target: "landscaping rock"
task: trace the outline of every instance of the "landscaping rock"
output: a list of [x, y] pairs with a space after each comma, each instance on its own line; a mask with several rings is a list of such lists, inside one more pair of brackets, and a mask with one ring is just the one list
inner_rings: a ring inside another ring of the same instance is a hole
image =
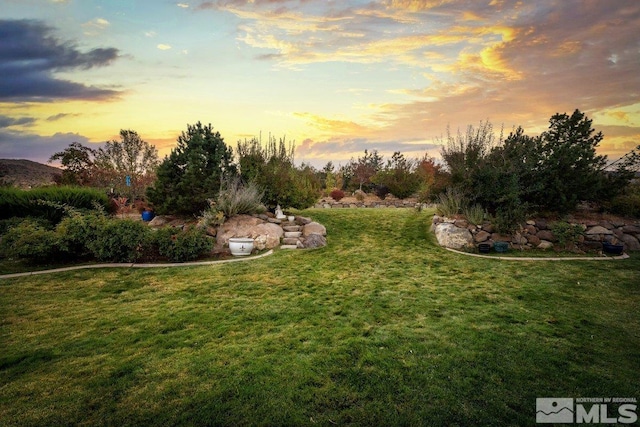
[[296, 222], [300, 224], [305, 225], [310, 223], [313, 222], [312, 219], [305, 217], [300, 216], [296, 216]]
[[246, 215], [238, 215], [227, 220], [223, 225], [219, 227], [217, 237], [217, 245], [222, 247], [228, 245], [229, 239], [233, 237], [249, 237], [254, 239], [256, 244], [256, 248], [260, 250], [265, 249], [269, 249], [277, 247], [284, 232], [280, 226], [269, 222], [265, 222], [262, 219]]
[[636, 251], [640, 250], [640, 242], [633, 236], [629, 234], [623, 234], [623, 236], [619, 239], [624, 243], [625, 249], [625, 250], [630, 251]]
[[557, 241], [556, 237], [554, 235], [551, 231], [547, 230], [542, 230], [535, 234], [540, 240], [544, 240], [549, 242], [553, 242]]
[[541, 240], [539, 244], [537, 246], [538, 249], [549, 249], [553, 247], [553, 243], [549, 241], [543, 240]]
[[475, 235], [474, 240], [479, 243], [487, 241], [491, 236], [491, 234], [486, 231], [482, 230]]
[[327, 241], [325, 237], [323, 235], [317, 234], [312, 234], [305, 238], [303, 245], [304, 247], [309, 249], [323, 247], [327, 245]]
[[600, 225], [588, 229], [585, 233], [587, 236], [602, 235], [612, 235], [613, 233], [611, 230]]
[[541, 239], [539, 238], [535, 235], [528, 235], [527, 237], [528, 243], [532, 245], [534, 247], [539, 247], [537, 246], [541, 243]]
[[640, 227], [639, 227], [635, 225], [626, 225], [621, 227], [621, 231], [628, 234], [640, 234]]
[[326, 236], [326, 229], [323, 225], [316, 222], [311, 222], [306, 224], [303, 228], [303, 236], [306, 237], [310, 235], [317, 234], [319, 234], [323, 236]]
[[441, 223], [436, 226], [435, 230], [435, 234], [439, 244], [444, 247], [455, 249], [460, 249], [473, 246], [473, 237], [467, 229], [457, 227], [453, 224], [449, 223]]
[[169, 223], [173, 218], [165, 216], [156, 216], [147, 224], [151, 227], [156, 228], [162, 227]]

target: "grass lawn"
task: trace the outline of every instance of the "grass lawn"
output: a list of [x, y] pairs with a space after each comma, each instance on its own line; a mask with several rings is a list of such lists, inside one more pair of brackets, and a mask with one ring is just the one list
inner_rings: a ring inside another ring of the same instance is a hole
[[618, 261], [504, 261], [468, 257], [438, 248], [429, 230], [431, 213], [404, 209], [327, 209], [302, 212], [327, 226], [329, 247], [312, 251], [283, 251], [251, 262], [179, 268], [91, 270], [0, 280], [0, 426], [118, 425], [293, 425], [434, 425], [535, 425], [535, 397], [640, 397], [640, 256]]

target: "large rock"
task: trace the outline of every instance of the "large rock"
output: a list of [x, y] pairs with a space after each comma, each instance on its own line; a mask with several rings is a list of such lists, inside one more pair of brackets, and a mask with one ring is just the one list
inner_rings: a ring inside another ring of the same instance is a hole
[[316, 222], [312, 222], [305, 224], [303, 228], [303, 237], [307, 237], [314, 234], [320, 234], [318, 235], [326, 236], [326, 229], [323, 225]]
[[590, 228], [584, 233], [589, 236], [598, 235], [612, 235], [613, 231], [603, 226], [599, 225]]
[[621, 229], [624, 233], [631, 234], [640, 234], [640, 227], [639, 227], [635, 225], [626, 225], [621, 228]]
[[621, 238], [620, 239], [624, 244], [625, 245], [625, 249], [629, 251], [636, 251], [640, 250], [640, 242], [633, 236], [629, 234], [623, 234]]
[[327, 245], [327, 241], [325, 237], [323, 235], [319, 234], [312, 234], [305, 238], [303, 245], [304, 247], [309, 249], [322, 247]]
[[246, 215], [239, 215], [229, 219], [218, 229], [217, 238], [217, 246], [222, 247], [228, 245], [229, 239], [235, 237], [248, 237], [253, 238], [257, 249], [259, 250], [275, 248], [280, 244], [280, 240], [284, 233], [282, 229], [279, 225], [267, 222], [259, 218]]
[[538, 249], [549, 249], [553, 247], [553, 243], [549, 241], [545, 240], [541, 240], [539, 244], [537, 246]]
[[556, 242], [557, 240], [553, 233], [551, 231], [547, 230], [540, 230], [536, 235], [540, 240], [552, 242]]
[[483, 230], [480, 230], [475, 236], [474, 240], [479, 243], [481, 242], [485, 242], [487, 240], [491, 237], [491, 234]]
[[473, 235], [465, 228], [460, 228], [450, 223], [439, 223], [435, 228], [435, 234], [439, 244], [444, 247], [455, 249], [460, 249], [473, 246]]

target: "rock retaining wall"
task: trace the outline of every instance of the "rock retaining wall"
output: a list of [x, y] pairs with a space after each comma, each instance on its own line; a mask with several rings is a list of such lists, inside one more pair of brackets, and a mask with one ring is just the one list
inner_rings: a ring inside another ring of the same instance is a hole
[[[457, 219], [442, 217], [434, 215], [432, 222], [432, 227], [441, 246], [457, 249], [472, 248], [483, 242], [492, 245], [497, 241], [508, 242], [512, 249], [547, 249], [561, 247], [559, 239], [552, 230], [554, 222], [542, 219], [530, 220], [523, 225], [518, 232], [511, 235], [502, 235], [497, 233], [493, 225], [488, 223], [478, 226], [471, 224], [466, 219]], [[615, 245], [624, 245], [624, 251], [640, 251], [640, 221], [621, 220], [617, 221], [601, 220], [577, 220], [569, 223], [578, 226], [581, 232], [573, 242], [569, 242], [567, 247], [559, 249], [566, 249], [583, 252], [603, 251], [603, 243], [609, 243]]]

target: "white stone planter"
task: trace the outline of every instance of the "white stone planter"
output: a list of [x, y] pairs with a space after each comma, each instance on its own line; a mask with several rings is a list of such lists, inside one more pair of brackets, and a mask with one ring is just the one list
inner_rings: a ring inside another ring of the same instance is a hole
[[229, 247], [232, 255], [237, 256], [245, 256], [250, 255], [253, 249], [254, 245], [254, 240], [251, 238], [229, 238]]

